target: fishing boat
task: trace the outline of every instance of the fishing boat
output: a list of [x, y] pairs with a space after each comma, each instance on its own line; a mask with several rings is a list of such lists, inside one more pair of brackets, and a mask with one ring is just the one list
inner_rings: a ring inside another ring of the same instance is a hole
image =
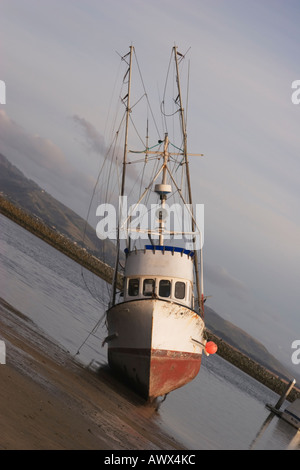
[[[179, 119], [181, 145], [176, 146], [171, 142], [168, 131], [150, 147], [147, 125], [146, 142], [142, 150], [130, 150], [128, 142], [129, 127], [132, 117], [131, 91], [132, 85], [132, 65], [134, 50], [132, 45], [128, 54], [122, 58], [128, 66], [126, 73], [127, 91], [122, 101], [125, 106], [125, 125], [123, 158], [121, 166], [118, 220], [116, 228], [116, 255], [110, 303], [106, 313], [107, 333], [105, 340], [109, 366], [123, 378], [145, 399], [151, 401], [189, 383], [199, 373], [203, 351], [207, 355], [215, 353], [217, 346], [205, 339], [202, 244], [203, 231], [200, 227], [193, 207], [188, 156], [187, 148], [186, 120], [180, 85], [179, 62], [185, 57], [173, 46], [171, 56], [177, 85], [175, 104], [177, 108], [173, 114]], [[151, 177], [136, 203], [131, 205], [129, 210], [125, 207], [130, 189], [126, 190], [126, 179], [129, 165], [136, 163], [135, 157], [145, 166], [150, 161], [155, 164]], [[172, 205], [177, 208], [181, 205], [184, 209], [184, 224], [170, 224], [170, 202], [175, 195], [180, 202]], [[157, 202], [151, 205], [151, 223], [148, 227], [140, 217], [132, 217], [143, 207], [149, 193]], [[187, 190], [184, 196], [182, 187], [185, 182]], [[180, 182], [175, 179], [181, 171]], [[185, 221], [189, 217], [189, 226]], [[132, 160], [127, 160], [130, 153]]]
[[282, 419], [283, 419], [290, 424], [300, 431], [300, 399], [298, 398], [292, 403], [288, 405], [281, 415]]

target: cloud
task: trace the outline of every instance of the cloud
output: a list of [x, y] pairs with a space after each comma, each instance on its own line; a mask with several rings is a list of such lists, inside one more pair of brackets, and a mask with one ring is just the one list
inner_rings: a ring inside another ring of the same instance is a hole
[[65, 158], [61, 150], [48, 139], [43, 138], [38, 135], [32, 135], [27, 133], [25, 129], [9, 118], [9, 117], [4, 110], [0, 110], [0, 123], [1, 151], [7, 156], [22, 164], [25, 158], [45, 169], [52, 169], [60, 167], [61, 171], [66, 172]]
[[[77, 124], [82, 131], [84, 140], [80, 143], [88, 150], [104, 158], [104, 164], [101, 170], [103, 174], [110, 174], [109, 179], [109, 186], [120, 185], [120, 180], [118, 183], [117, 181], [122, 173], [122, 167], [124, 148], [123, 149], [124, 141], [123, 142], [124, 137], [123, 133], [125, 132], [124, 119], [121, 120], [121, 124], [112, 139], [113, 141], [110, 146], [106, 146], [104, 138], [90, 122], [84, 118], [74, 114], [71, 119]], [[130, 179], [129, 185], [132, 190], [132, 184], [135, 183], [139, 180], [141, 171], [134, 163], [136, 159], [130, 158], [130, 151], [127, 160], [128, 164], [126, 170], [126, 179]], [[106, 185], [105, 177], [100, 177], [100, 183], [102, 186], [104, 180]], [[111, 162], [113, 162], [113, 171], [114, 175], [110, 173]], [[112, 179], [117, 179], [113, 184]]]
[[248, 291], [247, 286], [241, 281], [230, 274], [227, 269], [222, 266], [218, 265], [211, 265], [207, 264], [209, 265], [205, 265], [205, 276], [208, 281], [212, 284], [225, 289], [228, 295], [233, 296], [241, 300], [244, 300]]
[[[79, 202], [80, 196], [87, 200], [87, 196], [91, 194], [94, 183], [94, 178], [87, 176], [73, 167], [59, 147], [49, 139], [36, 135], [31, 134], [25, 129], [10, 118], [4, 110], [0, 110], [0, 152], [5, 156], [15, 165], [28, 177], [34, 180], [51, 194], [76, 211], [74, 199], [74, 192], [78, 197]], [[87, 207], [85, 202], [81, 207]]]
[[75, 123], [79, 125], [83, 132], [84, 140], [83, 144], [90, 150], [96, 153], [105, 154], [106, 149], [103, 136], [102, 136], [90, 122], [83, 118], [77, 115], [72, 115], [72, 119]]

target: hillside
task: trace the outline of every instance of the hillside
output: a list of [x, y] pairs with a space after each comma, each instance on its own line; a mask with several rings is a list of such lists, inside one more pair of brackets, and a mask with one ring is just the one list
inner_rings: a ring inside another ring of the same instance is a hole
[[[207, 306], [205, 306], [205, 320], [207, 329], [227, 343], [276, 374], [287, 379], [291, 379], [292, 375], [274, 356], [270, 354], [263, 344], [252, 337], [244, 331], [228, 321], [224, 319], [213, 310]], [[298, 383], [300, 382], [299, 377], [295, 377]]]
[[[42, 221], [56, 231], [77, 242], [81, 246], [85, 227], [85, 221], [76, 213], [58, 201], [40, 187], [33, 181], [26, 178], [21, 171], [11, 164], [4, 156], [0, 154], [0, 190], [3, 196], [26, 211]], [[252, 359], [261, 364], [271, 371], [282, 377], [291, 378], [291, 374], [286, 369], [276, 358], [271, 355], [263, 345], [245, 332], [228, 321], [225, 320], [210, 307], [205, 306], [205, 319], [207, 329], [222, 340], [245, 354]], [[96, 236], [95, 230], [88, 225], [86, 229], [85, 246], [93, 255], [100, 257], [101, 251], [99, 247], [101, 242]], [[108, 262], [113, 265], [114, 253], [113, 255], [114, 247], [108, 240], [104, 247]], [[295, 378], [300, 382], [299, 377]]]
[[26, 211], [42, 221], [48, 226], [88, 249], [90, 253], [99, 256], [103, 249], [103, 242], [106, 255], [106, 262], [110, 264], [114, 263], [114, 246], [108, 241], [101, 242], [97, 237], [95, 230], [90, 226], [76, 213], [57, 200], [31, 180], [26, 178], [22, 172], [8, 161], [1, 153], [0, 155], [0, 190], [5, 197]]

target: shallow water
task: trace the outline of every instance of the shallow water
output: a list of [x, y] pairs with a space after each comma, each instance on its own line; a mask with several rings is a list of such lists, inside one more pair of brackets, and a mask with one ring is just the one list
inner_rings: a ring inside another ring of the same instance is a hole
[[[106, 335], [104, 313], [105, 309], [99, 298], [108, 297], [108, 287], [105, 282], [88, 272], [67, 257], [0, 214], [1, 231], [0, 236], [0, 296], [31, 319], [51, 337], [84, 364], [106, 364], [106, 348], [100, 345]], [[270, 413], [265, 406], [267, 403], [274, 404], [278, 401], [278, 396], [267, 388], [221, 358], [217, 355], [208, 357], [204, 356], [200, 372], [194, 381], [182, 388], [170, 393], [160, 407], [158, 414], [154, 419], [171, 435], [192, 450], [239, 449], [268, 449], [272, 450], [293, 449], [300, 450], [300, 434], [291, 426]], [[94, 334], [89, 334], [99, 322], [99, 326]], [[76, 354], [80, 347], [80, 354]]]

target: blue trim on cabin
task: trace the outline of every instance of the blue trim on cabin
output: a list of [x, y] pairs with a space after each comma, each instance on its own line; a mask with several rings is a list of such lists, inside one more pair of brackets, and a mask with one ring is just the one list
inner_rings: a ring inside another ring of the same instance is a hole
[[283, 413], [285, 413], [291, 416], [297, 421], [298, 421], [300, 425], [300, 417], [295, 414], [287, 409], [285, 409]]
[[[185, 249], [180, 247], [176, 247], [160, 245], [145, 245], [145, 249], [147, 250], [156, 251], [161, 251], [178, 252], [186, 255], [192, 257], [194, 256], [194, 251]], [[129, 253], [129, 250], [127, 248], [123, 251], [127, 254]]]

